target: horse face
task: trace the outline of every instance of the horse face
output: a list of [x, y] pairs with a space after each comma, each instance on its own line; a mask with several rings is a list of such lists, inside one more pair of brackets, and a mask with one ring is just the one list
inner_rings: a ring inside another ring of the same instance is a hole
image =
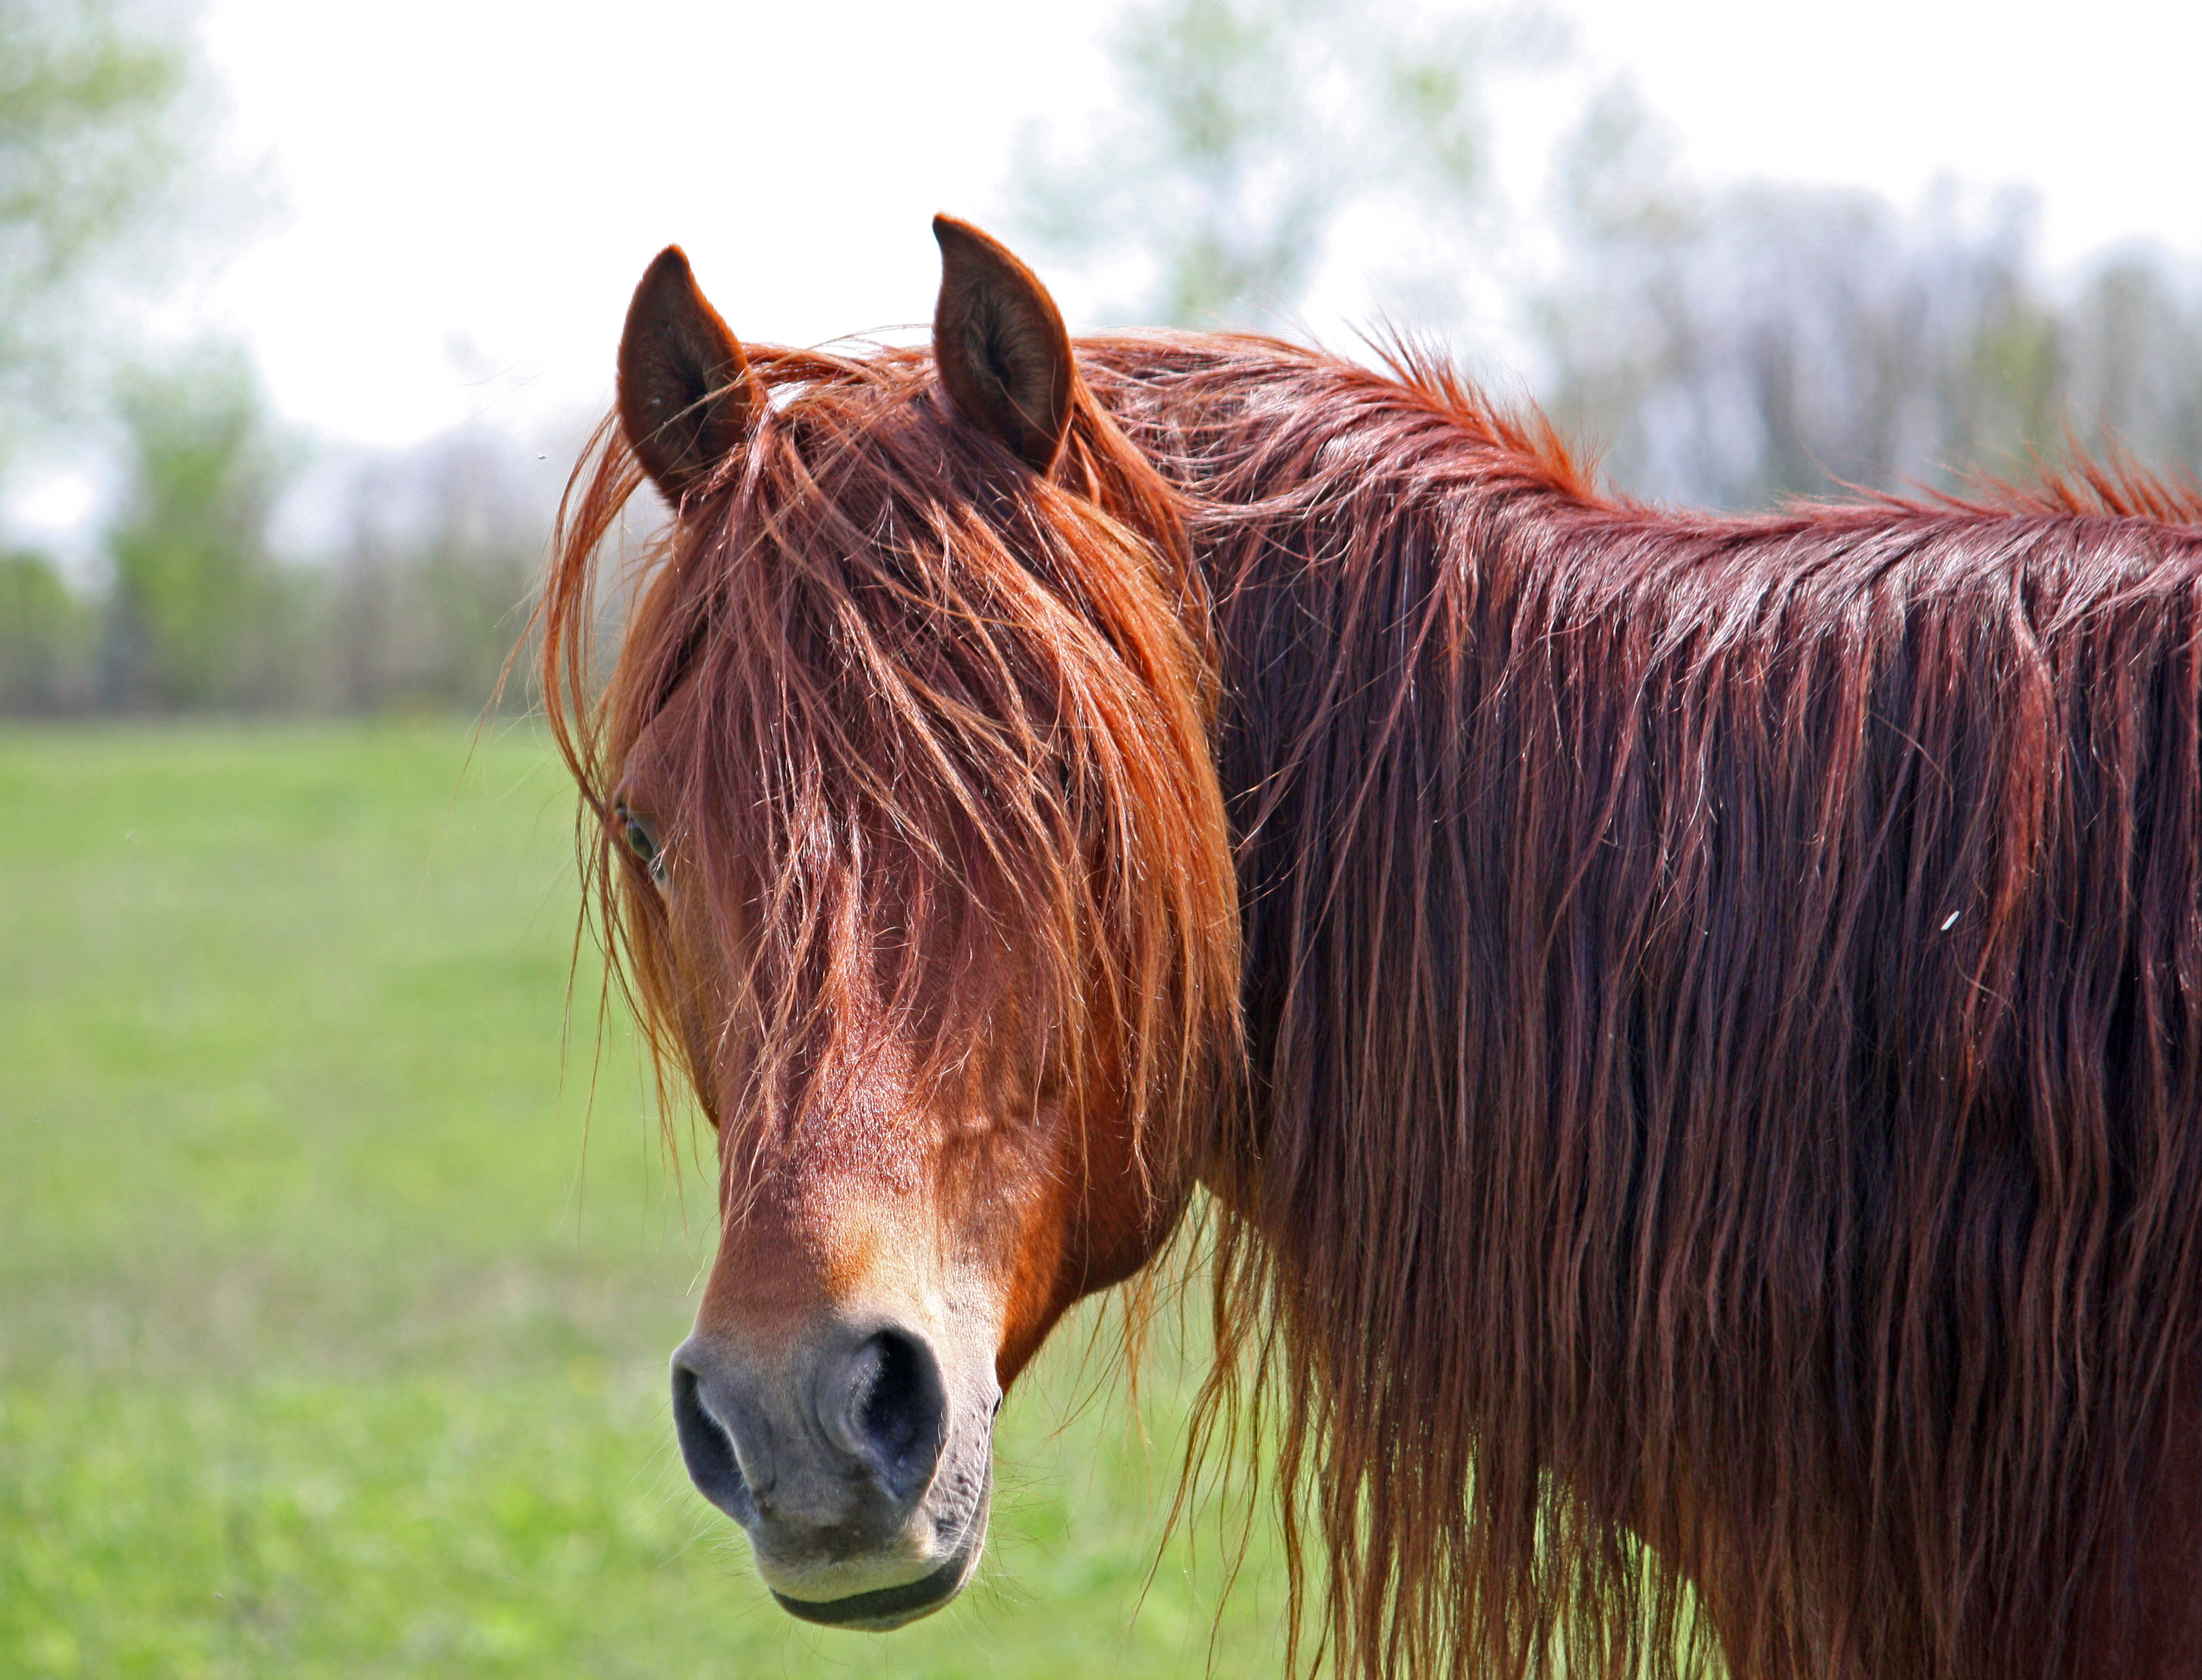
[[[620, 418], [634, 455], [682, 515], [671, 560], [639, 611], [611, 688], [613, 773], [590, 786], [621, 858], [611, 897], [651, 1025], [685, 1065], [720, 1137], [720, 1244], [692, 1335], [673, 1359], [674, 1424], [697, 1487], [749, 1532], [761, 1574], [786, 1609], [827, 1625], [889, 1629], [947, 1602], [974, 1568], [988, 1516], [992, 1422], [1004, 1391], [1070, 1304], [1141, 1267], [1167, 1236], [1191, 1187], [1190, 1151], [1155, 1147], [1149, 1095], [1171, 1078], [1169, 1049], [1141, 1068], [1125, 1047], [1154, 1043], [1155, 996], [1186, 984], [1175, 927], [1209, 929], [1208, 966], [1235, 985], [1235, 913], [1195, 679], [1176, 671], [1178, 628], [1146, 561], [1117, 565], [1098, 614], [1147, 614], [1058, 637], [1081, 664], [989, 689], [1018, 659], [950, 645], [971, 624], [948, 536], [928, 549], [951, 574], [920, 586], [901, 553], [863, 584], [836, 574], [809, 619], [768, 582], [857, 563], [823, 544], [791, 554], [777, 575], [745, 531], [785, 534], [817, 511], [808, 502], [728, 525], [758, 490], [725, 465], [767, 411], [745, 352], [699, 294], [678, 250], [662, 256], [639, 287], [621, 349]], [[946, 266], [934, 337], [938, 383], [898, 410], [914, 432], [903, 459], [954, 457], [993, 479], [969, 506], [1034, 492], [1064, 451], [1078, 386], [1060, 316], [1028, 270], [980, 233], [937, 223]], [[874, 675], [900, 658], [921, 673], [877, 719], [788, 653], [764, 679], [709, 667], [848, 606], [925, 595], [949, 596], [945, 620], [888, 621], [868, 632]], [[820, 514], [836, 532], [882, 529], [912, 503], [886, 499]], [[1027, 587], [1014, 543], [985, 529], [969, 537]], [[740, 622], [734, 652], [698, 647], [693, 625]], [[1123, 834], [1151, 831], [1178, 847], [1125, 860]], [[1092, 764], [1075, 744], [1115, 731], [1127, 738]], [[798, 408], [774, 418], [783, 439], [814, 415]], [[714, 588], [708, 610], [660, 602]], [[1052, 624], [1066, 611], [1051, 596], [1032, 609]], [[685, 650], [647, 670], [651, 643]], [[1059, 716], [1066, 694], [1096, 709]], [[805, 751], [815, 774], [785, 772]]]
[[1051, 1055], [1044, 1023], [1017, 1009], [1017, 976], [1005, 972], [986, 1034], [969, 1045], [963, 1077], [945, 1083], [921, 1070], [938, 1060], [921, 1019], [899, 1033], [861, 1019], [832, 1023], [843, 1066], [811, 1072], [805, 1105], [785, 1117], [777, 1144], [760, 1160], [735, 1117], [753, 1090], [758, 1048], [733, 1029], [745, 953], [682, 861], [676, 827], [654, 817], [683, 807], [649, 731], [629, 758], [620, 807], [631, 832], [669, 840], [662, 861], [639, 859], [627, 890], [651, 893], [663, 909], [661, 965], [678, 1000], [682, 1049], [707, 1109], [721, 1124], [721, 1240], [692, 1335], [673, 1358], [674, 1420], [697, 1488], [748, 1531], [760, 1571], [782, 1606], [804, 1618], [833, 1625], [889, 1629], [945, 1603], [964, 1584], [979, 1557], [988, 1513], [992, 1422], [1004, 1389], [1075, 1300], [1136, 1271], [1168, 1233], [1185, 1187], [1157, 1185], [1139, 1170], [1130, 1119], [1120, 1105], [1073, 1104], [1071, 1077]]

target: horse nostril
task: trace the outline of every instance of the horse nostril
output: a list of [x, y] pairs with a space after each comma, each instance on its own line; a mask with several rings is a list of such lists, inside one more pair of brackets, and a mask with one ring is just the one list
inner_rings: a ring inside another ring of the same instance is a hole
[[898, 1503], [915, 1498], [929, 1482], [945, 1442], [947, 1400], [937, 1360], [923, 1341], [894, 1330], [882, 1330], [868, 1337], [855, 1351], [845, 1367], [848, 1444]]
[[672, 1375], [674, 1417], [678, 1441], [686, 1468], [696, 1487], [711, 1503], [747, 1528], [756, 1521], [756, 1504], [736, 1458], [728, 1430], [708, 1410], [699, 1392], [704, 1380], [685, 1347], [675, 1354]]

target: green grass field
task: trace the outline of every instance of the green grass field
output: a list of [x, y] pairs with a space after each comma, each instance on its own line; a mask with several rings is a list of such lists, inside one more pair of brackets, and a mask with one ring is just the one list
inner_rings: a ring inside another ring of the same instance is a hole
[[1174, 1484], [1183, 1385], [1157, 1353], [1137, 1424], [1087, 1327], [1069, 1326], [1004, 1410], [991, 1555], [977, 1583], [949, 1612], [888, 1637], [806, 1629], [769, 1606], [737, 1532], [691, 1491], [673, 1449], [663, 1375], [710, 1247], [709, 1183], [662, 1155], [628, 1037], [614, 1024], [596, 1072], [595, 971], [582, 962], [569, 1051], [561, 1054], [574, 907], [568, 791], [534, 735], [515, 731], [470, 746], [462, 728], [396, 726], [12, 731], [0, 735], [0, 1675], [1137, 1676], [1276, 1673], [1282, 1656], [1276, 1580], [1256, 1561], [1216, 1630], [1221, 1559], [1214, 1537], [1165, 1550], [1143, 1600]]

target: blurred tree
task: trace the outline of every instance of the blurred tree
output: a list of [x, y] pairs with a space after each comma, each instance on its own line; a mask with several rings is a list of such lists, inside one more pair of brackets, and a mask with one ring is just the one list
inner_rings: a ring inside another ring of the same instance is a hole
[[[0, 551], [0, 709], [353, 708], [427, 704], [477, 709], [487, 696], [515, 632], [514, 615], [540, 564], [550, 495], [514, 470], [510, 442], [467, 433], [374, 465], [357, 479], [350, 536], [329, 568], [286, 567], [274, 557], [270, 522], [298, 464], [240, 347], [208, 341], [174, 354], [148, 355], [137, 327], [147, 301], [174, 293], [183, 258], [216, 252], [258, 197], [210, 159], [219, 100], [197, 41], [201, 0], [0, 0], [0, 475], [21, 454], [52, 453], [62, 429], [96, 417], [115, 422], [124, 490], [105, 537], [113, 573], [103, 602], [81, 600], [42, 557]], [[85, 427], [71, 445], [103, 441]]]
[[1412, 196], [1425, 216], [1470, 214], [1486, 202], [1485, 79], [1493, 69], [1547, 52], [1557, 37], [1533, 11], [1431, 15], [1358, 0], [1161, 0], [1126, 17], [1110, 44], [1122, 101], [1070, 156], [1058, 156], [1041, 126], [1027, 131], [1010, 184], [1012, 220], [1044, 250], [1102, 265], [1127, 259], [1143, 275], [1123, 312], [1133, 320], [1209, 326], [1281, 315], [1300, 301], [1321, 266], [1332, 228], [1347, 211], [1381, 197]]
[[0, 463], [31, 426], [76, 411], [106, 383], [103, 370], [81, 367], [86, 350], [110, 335], [113, 295], [158, 291], [174, 283], [173, 267], [154, 260], [187, 220], [183, 185], [203, 156], [213, 106], [192, 33], [193, 8], [184, 0], [0, 0]]
[[55, 568], [44, 556], [27, 550], [0, 554], [0, 713], [42, 714], [74, 710], [89, 702], [93, 691], [92, 657], [97, 625], [93, 609], [67, 588]]
[[[517, 635], [547, 547], [549, 499], [521, 466], [528, 452], [499, 434], [462, 430], [398, 458], [373, 464], [355, 479], [350, 528], [334, 566], [332, 623], [336, 642], [330, 667], [340, 683], [339, 702], [354, 710], [379, 710], [397, 706], [479, 709], [488, 701]], [[515, 701], [526, 696], [525, 660], [515, 666]]]
[[269, 553], [268, 524], [286, 462], [250, 364], [238, 347], [209, 341], [157, 370], [135, 369], [119, 384], [118, 407], [129, 443], [129, 491], [121, 515], [108, 534], [114, 571], [104, 682], [111, 702], [130, 707], [264, 707], [294, 697], [300, 580], [283, 574]]
[[2165, 465], [2192, 476], [2202, 476], [2202, 276], [2154, 247], [2131, 247], [2100, 257], [2060, 319], [2060, 374], [2074, 429], [2082, 442], [2099, 449], [2114, 443], [2145, 461]]
[[[1156, 0], [1126, 16], [1111, 44], [1121, 103], [1068, 150], [1035, 126], [1011, 178], [1012, 218], [1039, 248], [1119, 283], [1127, 318], [1199, 327], [1276, 322], [1307, 295], [1334, 241], [1376, 225], [1451, 230], [1429, 242], [1453, 273], [1424, 283], [1404, 312], [1410, 326], [1481, 326], [1513, 314], [1557, 419], [1604, 446], [1608, 473], [1624, 488], [1659, 497], [1740, 506], [1852, 486], [1949, 485], [1980, 469], [2024, 473], [2031, 454], [2117, 443], [2176, 472], [2202, 470], [2202, 284], [2160, 253], [2124, 252], [2075, 287], [2051, 288], [2039, 271], [2029, 200], [1940, 187], [1911, 213], [1863, 191], [1761, 182], [1707, 189], [1683, 177], [1672, 135], [1622, 82], [1593, 97], [1559, 152], [1542, 226], [1506, 220], [1493, 192], [1486, 109], [1496, 74], [1563, 60], [1557, 33], [1529, 10], [1453, 14], [1356, 0]], [[1498, 281], [1464, 311], [1458, 276]]]
[[[116, 368], [135, 353], [136, 324], [145, 301], [174, 293], [187, 256], [216, 243], [203, 237], [223, 221], [209, 188], [227, 182], [209, 162], [216, 101], [196, 41], [197, 0], [0, 0], [0, 479], [24, 456], [64, 455], [101, 441], [73, 431], [107, 409]], [[73, 596], [50, 565], [20, 553], [8, 561], [0, 593], [0, 703], [14, 710], [87, 704], [95, 699], [92, 606]], [[236, 603], [224, 597], [185, 615], [171, 598], [140, 623], [154, 596], [116, 604], [114, 628], [136, 627], [108, 644], [107, 676], [192, 687], [201, 681], [171, 643], [184, 615], [214, 627]], [[142, 467], [150, 415], [134, 410], [121, 416]], [[143, 563], [143, 532], [122, 541]], [[144, 655], [115, 664], [126, 643]], [[132, 401], [150, 401], [141, 381]]]
[[1556, 201], [1563, 251], [1558, 276], [1532, 304], [1549, 366], [1548, 400], [1561, 421], [1605, 445], [1607, 470], [1624, 487], [1660, 498], [1746, 506], [1844, 487], [1951, 486], [1979, 472], [2025, 473], [2033, 457], [2115, 443], [2153, 463], [2191, 475], [2202, 463], [2202, 320], [2194, 282], [2160, 254], [2126, 253], [2061, 299], [2039, 273], [2030, 201], [2007, 192], [1981, 203], [1944, 185], [1911, 215], [1865, 191], [1760, 182], [1705, 191], [1680, 177], [1671, 136], [1623, 85], [1596, 100], [1562, 157]]

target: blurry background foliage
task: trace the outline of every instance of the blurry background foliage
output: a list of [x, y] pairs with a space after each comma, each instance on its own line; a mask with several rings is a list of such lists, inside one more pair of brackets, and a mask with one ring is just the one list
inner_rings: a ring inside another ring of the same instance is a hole
[[1550, 22], [1531, 11], [1422, 15], [1366, 0], [1177, 0], [1126, 15], [1111, 38], [1121, 101], [1075, 141], [1037, 120], [1028, 125], [1010, 185], [1010, 214], [1019, 233], [1061, 263], [1128, 267], [1134, 278], [1114, 312], [1127, 322], [1205, 327], [1285, 320], [1322, 262], [1331, 230], [1350, 214], [1381, 207], [1451, 231], [1486, 232], [1489, 214], [1487, 78], [1550, 63], [1562, 42]]
[[1163, 0], [1127, 15], [1115, 38], [1120, 105], [1073, 134], [1038, 124], [1010, 187], [1016, 227], [1044, 266], [1092, 263], [1119, 284], [1115, 313], [1123, 322], [1283, 331], [1326, 263], [1381, 261], [1364, 234], [1381, 222], [1413, 226], [1421, 246], [1409, 284], [1395, 286], [1397, 325], [1447, 338], [1505, 385], [1518, 380], [1599, 455], [1615, 485], [1648, 496], [1745, 508], [1846, 487], [1951, 486], [1973, 471], [2024, 476], [2033, 455], [2115, 447], [2176, 476], [2202, 469], [2202, 275], [2158, 249], [2104, 252], [2078, 275], [2053, 281], [2040, 267], [2027, 198], [1946, 185], [1911, 209], [1864, 191], [1763, 181], [1711, 189], [1680, 175], [1671, 132], [1624, 82], [1591, 87], [1546, 169], [1540, 202], [1505, 203], [1492, 169], [1492, 96], [1527, 77], [1563, 97], [1573, 60], [1563, 31], [1528, 10], [1454, 14], [1346, 0]]
[[[202, 52], [195, 0], [0, 0], [0, 481], [14, 468], [91, 458], [110, 484], [97, 554], [74, 567], [0, 530], [0, 711], [19, 714], [480, 710], [520, 631], [551, 517], [522, 467], [545, 452], [484, 429], [464, 430], [399, 454], [361, 457], [284, 426], [243, 346], [189, 329], [191, 292], [267, 220], [272, 193], [257, 172], [224, 160], [217, 139], [223, 100]], [[335, 528], [286, 537], [283, 510], [307, 478], [344, 512]]]
[[94, 0], [7, 0], [0, 5], [0, 460], [42, 425], [74, 416], [102, 370], [91, 358], [117, 303], [142, 300], [161, 258], [175, 256], [180, 241], [209, 207], [193, 179], [191, 155], [205, 133], [209, 108], [187, 12]]
[[[1525, 388], [1598, 455], [1616, 487], [1653, 497], [1746, 508], [1846, 487], [1952, 486], [1969, 470], [2024, 474], [2031, 455], [2115, 448], [2175, 475], [2202, 468], [2202, 275], [2155, 248], [2122, 249], [2059, 278], [2042, 272], [2026, 198], [1950, 185], [1908, 208], [1864, 191], [1763, 181], [1708, 188], [1678, 170], [1671, 133], [1625, 84], [1591, 84], [1561, 27], [1533, 9], [1461, 10], [1354, 0], [1165, 0], [1126, 10], [1110, 38], [1116, 101], [1081, 118], [1033, 119], [1004, 181], [998, 224], [1050, 273], [1085, 275], [1116, 320], [1285, 332], [1327, 266], [1366, 264], [1397, 327], [1445, 340], [1505, 391]], [[533, 462], [550, 453], [480, 427], [395, 455], [361, 455], [285, 430], [241, 348], [144, 331], [186, 277], [237, 247], [267, 194], [212, 158], [221, 99], [198, 49], [191, 0], [0, 0], [0, 466], [96, 455], [112, 484], [97, 554], [72, 567], [0, 529], [0, 708], [12, 713], [478, 711], [520, 629], [551, 514]], [[1494, 111], [1510, 88], [1581, 107], [1528, 190], [1500, 188]], [[325, 514], [310, 537], [287, 530], [283, 512], [309, 480]]]

